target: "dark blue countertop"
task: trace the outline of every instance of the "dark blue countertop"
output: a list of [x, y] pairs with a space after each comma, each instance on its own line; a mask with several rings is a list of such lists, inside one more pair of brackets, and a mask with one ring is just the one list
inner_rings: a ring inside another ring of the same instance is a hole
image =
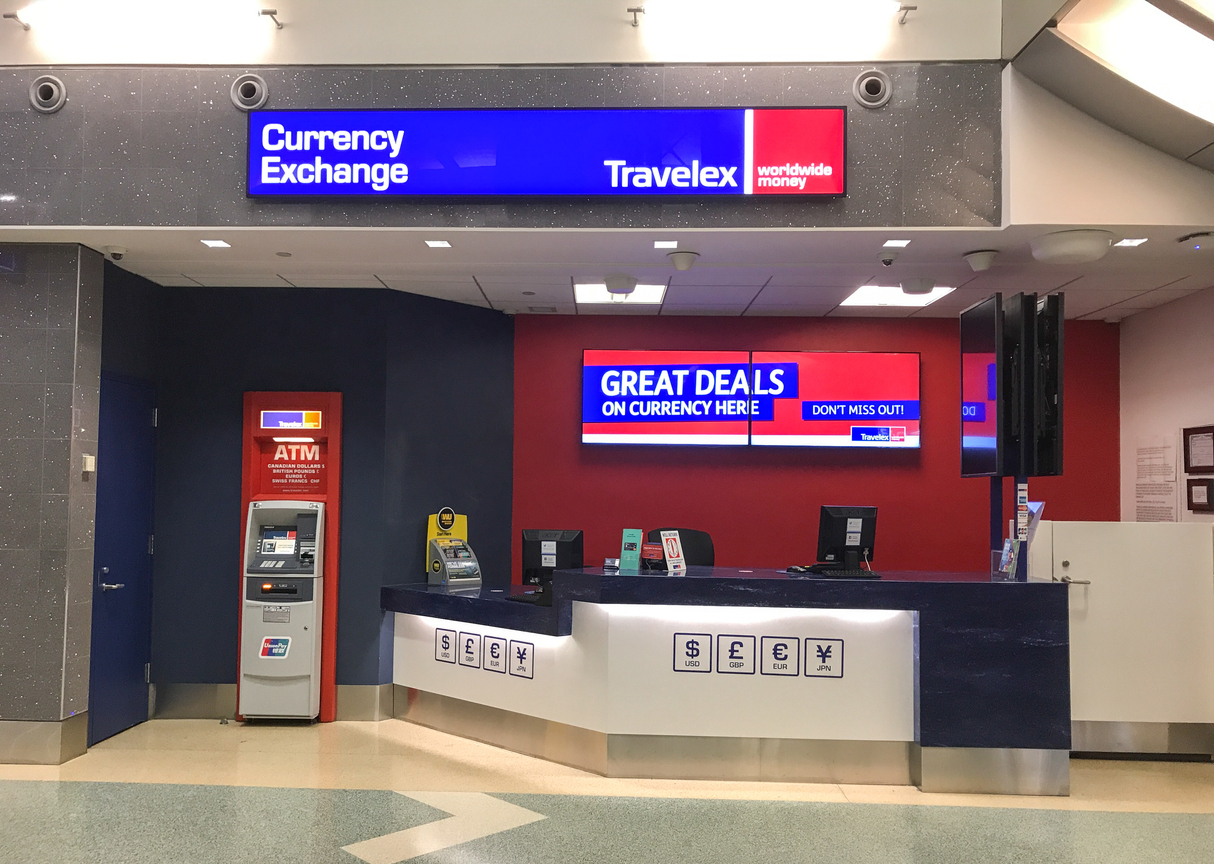
[[777, 570], [693, 567], [683, 576], [605, 572], [598, 568], [559, 571], [554, 575], [552, 608], [507, 601], [505, 594], [522, 588], [459, 592], [418, 584], [387, 586], [380, 591], [383, 609], [549, 635], [568, 635], [571, 631], [573, 601], [599, 603], [910, 610], [918, 612], [918, 742], [924, 746], [1070, 749], [1069, 620], [1067, 586], [1061, 583], [999, 583], [957, 580], [954, 574], [886, 574], [882, 580], [796, 578]]

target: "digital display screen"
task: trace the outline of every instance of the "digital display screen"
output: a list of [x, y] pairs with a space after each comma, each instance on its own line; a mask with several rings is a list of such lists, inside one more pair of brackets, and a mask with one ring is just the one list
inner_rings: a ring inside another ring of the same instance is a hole
[[920, 440], [919, 355], [911, 353], [585, 350], [583, 362], [582, 443], [597, 444], [739, 445], [868, 448], [918, 448]]
[[296, 550], [297, 534], [296, 529], [264, 527], [261, 532], [261, 545], [260, 550], [262, 555], [294, 555]]
[[824, 352], [753, 352], [752, 364], [756, 403], [762, 409], [751, 418], [751, 444], [766, 445], [865, 448], [919, 448], [920, 436], [920, 356], [910, 353]]
[[1000, 330], [1002, 326], [999, 296], [994, 296], [962, 313], [961, 324], [961, 470], [962, 476], [996, 476], [1001, 470], [999, 451], [998, 355], [1001, 343]]
[[845, 108], [405, 110], [365, 111], [254, 111], [249, 113], [247, 187], [250, 196], [541, 195], [677, 196], [682, 195], [842, 195], [845, 191]]

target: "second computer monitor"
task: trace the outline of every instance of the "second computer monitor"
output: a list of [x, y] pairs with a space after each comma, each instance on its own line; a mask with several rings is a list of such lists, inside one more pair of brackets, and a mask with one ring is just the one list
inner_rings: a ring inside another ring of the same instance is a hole
[[523, 529], [522, 534], [522, 580], [524, 584], [536, 585], [550, 583], [555, 569], [579, 568], [583, 566], [583, 535], [581, 530], [563, 530]]
[[845, 506], [823, 505], [821, 508], [817, 550], [817, 562], [835, 565], [842, 569], [855, 570], [860, 569], [862, 564], [871, 562], [874, 548], [877, 508], [870, 506]]

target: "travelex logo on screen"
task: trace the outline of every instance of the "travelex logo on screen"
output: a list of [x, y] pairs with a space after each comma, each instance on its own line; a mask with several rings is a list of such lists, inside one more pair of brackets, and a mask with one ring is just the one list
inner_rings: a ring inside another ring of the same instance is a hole
[[587, 350], [583, 359], [583, 443], [720, 444], [769, 444], [803, 446], [919, 446], [918, 355], [811, 352], [708, 352]]
[[791, 109], [653, 109], [418, 111], [257, 111], [249, 113], [248, 187], [249, 195], [720, 195], [724, 194], [841, 195], [844, 191], [844, 108], [795, 108]]

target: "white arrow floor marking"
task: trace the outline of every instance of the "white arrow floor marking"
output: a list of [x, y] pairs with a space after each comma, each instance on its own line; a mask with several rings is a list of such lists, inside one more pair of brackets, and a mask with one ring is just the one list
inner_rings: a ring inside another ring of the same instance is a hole
[[400, 792], [405, 796], [450, 814], [448, 818], [342, 847], [346, 851], [369, 864], [394, 864], [544, 819], [545, 816], [483, 793], [453, 792]]

